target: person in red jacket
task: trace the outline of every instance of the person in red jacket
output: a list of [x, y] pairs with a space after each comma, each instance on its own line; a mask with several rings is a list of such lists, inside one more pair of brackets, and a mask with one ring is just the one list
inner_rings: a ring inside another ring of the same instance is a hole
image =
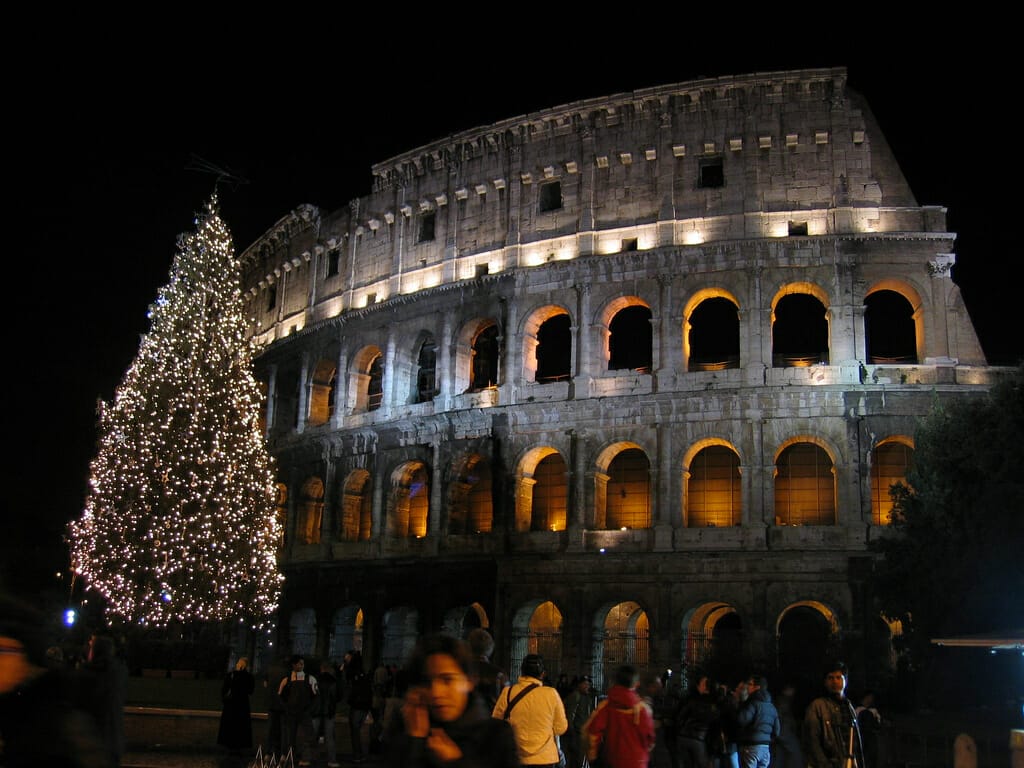
[[633, 666], [625, 665], [617, 670], [614, 683], [605, 701], [601, 703], [584, 728], [589, 740], [588, 757], [592, 761], [600, 757], [602, 766], [609, 768], [647, 768], [651, 751], [655, 743], [655, 731], [652, 713], [636, 692], [639, 678], [637, 670]]

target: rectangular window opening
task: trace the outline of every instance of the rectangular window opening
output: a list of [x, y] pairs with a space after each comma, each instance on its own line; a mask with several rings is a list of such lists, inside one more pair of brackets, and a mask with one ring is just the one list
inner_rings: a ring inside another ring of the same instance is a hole
[[435, 240], [436, 212], [429, 212], [421, 215], [418, 242], [427, 242]]
[[721, 157], [704, 158], [699, 161], [699, 169], [698, 186], [701, 188], [719, 188], [724, 186], [724, 172], [723, 161]]
[[804, 221], [800, 222], [796, 221], [788, 221], [788, 236], [808, 236], [808, 222]]
[[557, 210], [562, 208], [562, 199], [561, 186], [560, 182], [556, 181], [541, 185], [539, 192], [539, 210], [542, 212]]

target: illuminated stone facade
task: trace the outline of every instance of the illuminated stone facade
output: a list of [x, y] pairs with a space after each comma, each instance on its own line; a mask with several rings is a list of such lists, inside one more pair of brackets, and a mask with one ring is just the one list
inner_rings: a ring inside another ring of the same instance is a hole
[[848, 89], [843, 68], [702, 80], [584, 101], [464, 132], [375, 165], [373, 192], [334, 212], [300, 206], [242, 254], [267, 400], [267, 433], [278, 464], [286, 536], [281, 555], [287, 578], [281, 614], [281, 639], [297, 651], [334, 656], [358, 645], [374, 661], [398, 662], [421, 632], [486, 625], [496, 635], [499, 663], [514, 670], [528, 649], [544, 652], [552, 669], [604, 677], [607, 667], [627, 660], [654, 668], [700, 663], [728, 676], [748, 660], [798, 677], [815, 676], [818, 658], [837, 650], [862, 661], [888, 658], [889, 630], [870, 603], [871, 541], [886, 530], [889, 485], [907, 471], [915, 422], [938, 399], [984, 392], [992, 377], [950, 271], [955, 234], [946, 231], [944, 208], [918, 206], [863, 98]]

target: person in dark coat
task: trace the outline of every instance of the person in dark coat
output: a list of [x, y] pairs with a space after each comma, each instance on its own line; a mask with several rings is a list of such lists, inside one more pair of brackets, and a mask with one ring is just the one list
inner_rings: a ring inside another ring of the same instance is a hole
[[768, 768], [771, 756], [770, 749], [772, 743], [779, 737], [781, 730], [781, 722], [777, 711], [773, 703], [764, 678], [758, 675], [750, 675], [740, 686], [740, 702], [736, 710], [737, 742], [739, 747], [741, 768]]
[[98, 728], [112, 765], [119, 766], [125, 747], [124, 720], [124, 708], [127, 695], [127, 667], [117, 655], [113, 638], [103, 635], [93, 635], [90, 640], [86, 662], [83, 668], [84, 695], [82, 700], [91, 713]]
[[442, 764], [460, 768], [518, 768], [519, 760], [514, 733], [509, 721], [490, 717], [477, 693], [472, 677], [474, 664], [469, 648], [461, 640], [445, 635], [431, 635], [422, 640], [410, 660], [409, 671], [411, 684], [396, 724], [397, 732], [387, 738], [389, 764], [395, 768], [431, 768]]
[[248, 658], [240, 657], [233, 671], [225, 677], [222, 687], [221, 695], [223, 706], [219, 727], [217, 743], [226, 747], [234, 753], [252, 747], [252, 735], [250, 701], [255, 685], [254, 678], [248, 670]]

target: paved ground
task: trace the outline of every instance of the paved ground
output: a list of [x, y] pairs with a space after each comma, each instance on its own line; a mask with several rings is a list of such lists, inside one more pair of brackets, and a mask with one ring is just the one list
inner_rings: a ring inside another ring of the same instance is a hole
[[[245, 754], [231, 754], [224, 748], [215, 744], [217, 718], [190, 716], [182, 710], [180, 718], [164, 717], [158, 721], [158, 727], [139, 728], [140, 722], [138, 718], [126, 720], [126, 731], [129, 747], [122, 760], [122, 768], [279, 768], [279, 764], [268, 756], [262, 758], [262, 762], [254, 762], [258, 752], [254, 749]], [[363, 762], [356, 764], [352, 758], [352, 749], [347, 719], [339, 715], [336, 730], [338, 761], [346, 768], [382, 766], [384, 761], [377, 755], [367, 755]], [[327, 768], [326, 753], [322, 745], [318, 745], [312, 768]], [[265, 723], [262, 719], [254, 719], [254, 739], [261, 742], [265, 735]], [[361, 733], [364, 747], [370, 742], [368, 724]], [[292, 768], [286, 761], [283, 768]], [[164, 712], [173, 714], [172, 709]]]
[[[225, 751], [202, 751], [196, 750], [186, 751], [160, 750], [155, 749], [148, 751], [129, 751], [122, 760], [122, 768], [248, 768], [254, 765], [258, 768], [276, 768], [276, 763], [269, 759], [265, 759], [261, 767], [259, 762], [254, 763], [254, 754], [239, 756], [230, 755]], [[350, 755], [339, 755], [339, 762], [347, 768], [352, 768], [357, 765], [371, 767], [384, 765], [377, 756], [370, 756], [362, 763], [354, 763]], [[326, 768], [326, 757], [322, 755], [313, 763], [313, 768]]]
[[[226, 751], [208, 750], [154, 750], [128, 752], [121, 762], [122, 768], [251, 768], [278, 768], [278, 763], [269, 758], [263, 758], [262, 765], [255, 761], [255, 753], [247, 755], [228, 755]], [[371, 755], [364, 762], [355, 763], [350, 755], [340, 754], [337, 761], [347, 768], [354, 765], [373, 767], [385, 764], [378, 756]], [[327, 757], [322, 754], [313, 762], [313, 768], [327, 768]], [[286, 761], [286, 767], [291, 768]]]

